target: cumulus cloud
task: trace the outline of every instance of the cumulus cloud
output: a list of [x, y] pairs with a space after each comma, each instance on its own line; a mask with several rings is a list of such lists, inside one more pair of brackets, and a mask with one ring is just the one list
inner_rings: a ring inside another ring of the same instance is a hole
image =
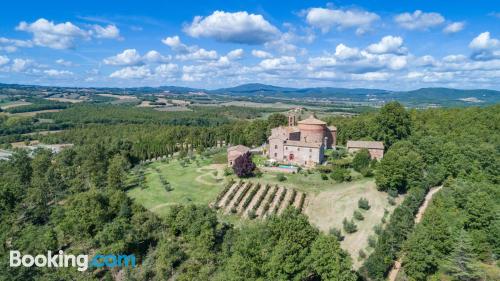
[[8, 63], [9, 63], [10, 59], [6, 56], [1, 56], [0, 54], [0, 66], [2, 66]]
[[71, 61], [67, 61], [63, 59], [58, 59], [57, 58], [56, 63], [63, 66], [69, 67], [74, 65]]
[[176, 58], [180, 60], [213, 60], [218, 58], [218, 53], [214, 50], [206, 50], [202, 48], [201, 48], [194, 51], [190, 53], [176, 55]]
[[41, 18], [32, 23], [28, 23], [24, 21], [20, 22], [16, 29], [16, 30], [23, 31], [30, 33], [33, 35], [32, 41], [35, 45], [45, 47], [56, 49], [67, 49], [74, 48], [77, 40], [80, 39], [88, 40], [92, 37], [111, 39], [115, 39], [119, 38], [119, 29], [113, 25], [109, 25], [105, 27], [102, 27], [98, 25], [94, 25], [92, 30], [86, 30], [79, 27], [70, 22], [58, 23]]
[[151, 72], [149, 68], [145, 66], [129, 66], [116, 71], [110, 74], [110, 78], [131, 79], [140, 79], [145, 78], [151, 76]]
[[406, 53], [406, 48], [403, 47], [403, 38], [399, 37], [400, 36], [394, 37], [396, 36], [384, 36], [379, 43], [372, 44], [367, 47], [367, 51], [374, 54], [387, 54], [385, 53], [401, 54]]
[[14, 59], [10, 69], [14, 72], [23, 72], [27, 71], [30, 67], [35, 65], [34, 61], [29, 59], [21, 59], [17, 58], [15, 59]]
[[3, 50], [10, 53], [15, 52], [18, 48], [22, 47], [26, 47], [28, 48], [33, 47], [33, 43], [29, 40], [25, 40], [11, 39], [3, 37], [0, 37], [0, 45], [0, 50]]
[[127, 49], [123, 51], [123, 52], [111, 57], [104, 59], [104, 63], [110, 65], [124, 66], [125, 65], [136, 65], [141, 63], [141, 57], [137, 51], [136, 49]]
[[433, 27], [443, 24], [445, 21], [444, 17], [441, 14], [433, 12], [429, 13], [422, 12], [421, 10], [417, 10], [412, 13], [404, 13], [400, 14], [395, 17], [395, 21], [402, 27], [406, 29], [413, 30], [426, 30]]
[[108, 65], [121, 66], [130, 66], [139, 65], [147, 63], [162, 63], [170, 61], [170, 57], [163, 56], [158, 51], [152, 50], [148, 52], [142, 57], [139, 52], [135, 49], [127, 49], [120, 53], [114, 56], [109, 57], [103, 60], [104, 63]]
[[231, 51], [227, 53], [226, 57], [231, 60], [241, 59], [242, 58], [244, 54], [244, 50], [240, 48], [241, 49], [236, 49]]
[[448, 24], [443, 30], [443, 32], [448, 34], [460, 32], [465, 26], [465, 22], [455, 22]]
[[280, 32], [277, 28], [267, 21], [262, 15], [254, 14], [250, 14], [245, 11], [235, 12], [215, 11], [210, 15], [205, 17], [201, 16], [196, 16], [190, 24], [185, 26], [184, 31], [189, 35], [196, 38], [201, 37], [213, 38], [218, 41], [253, 45], [260, 44], [274, 40], [279, 36]]
[[162, 43], [170, 47], [174, 52], [183, 53], [188, 53], [194, 51], [193, 48], [182, 43], [179, 37], [180, 36], [175, 35], [177, 36], [167, 37], [162, 40]]
[[483, 32], [476, 37], [470, 42], [469, 47], [474, 51], [471, 57], [476, 60], [485, 60], [500, 59], [500, 40], [491, 37], [490, 32]]
[[343, 10], [339, 9], [317, 8], [310, 8], [306, 14], [306, 19], [307, 23], [314, 27], [321, 29], [324, 32], [328, 32], [332, 27], [345, 28], [357, 28], [356, 32], [360, 34], [364, 33], [374, 22], [381, 18], [376, 14], [371, 12], [359, 10]]
[[43, 73], [50, 77], [58, 78], [62, 77], [66, 77], [74, 75], [74, 73], [70, 71], [65, 70], [47, 69], [49, 70], [44, 70]]
[[274, 56], [270, 53], [262, 50], [252, 50], [252, 52], [251, 52], [254, 57], [265, 59], [263, 58], [271, 58]]
[[112, 39], [120, 39], [120, 30], [114, 25], [109, 25], [105, 27], [103, 27], [99, 25], [95, 25], [94, 24], [93, 29], [95, 33], [95, 37], [99, 38]]
[[297, 69], [299, 65], [296, 63], [296, 59], [295, 57], [287, 56], [283, 56], [278, 58], [265, 59], [260, 62], [259, 65], [262, 69], [267, 70], [286, 70]]
[[163, 43], [171, 48], [174, 52], [178, 53], [174, 58], [181, 60], [214, 60], [218, 58], [218, 53], [214, 50], [207, 50], [194, 45], [193, 46], [189, 46], [181, 42], [179, 36], [173, 36], [171, 37], [167, 37], [161, 41]]

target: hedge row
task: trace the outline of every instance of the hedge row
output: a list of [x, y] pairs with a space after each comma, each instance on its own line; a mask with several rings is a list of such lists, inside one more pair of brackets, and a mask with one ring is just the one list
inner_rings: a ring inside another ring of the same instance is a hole
[[407, 238], [412, 231], [414, 226], [414, 217], [425, 198], [428, 188], [418, 187], [412, 187], [409, 191], [403, 203], [395, 209], [386, 227], [380, 235], [374, 251], [365, 262], [360, 270], [361, 274], [368, 280], [384, 280], [397, 257], [397, 255], [401, 249], [402, 244]]
[[268, 192], [270, 188], [270, 186], [268, 183], [265, 187], [265, 189], [263, 193], [262, 193], [258, 199], [258, 200], [254, 206], [253, 206], [252, 210], [256, 211], [260, 206], [262, 201], [263, 201]]
[[247, 196], [243, 205], [243, 210], [245, 210], [248, 206], [254, 197], [255, 195], [259, 190], [261, 186], [261, 184], [259, 183], [251, 190], [249, 196]]
[[227, 199], [224, 203], [224, 205], [225, 207], [229, 205], [229, 204], [236, 194], [243, 184], [244, 184], [241, 180], [236, 187], [229, 195]]
[[276, 214], [279, 209], [281, 204], [285, 197], [287, 192], [288, 192], [288, 189], [285, 188], [282, 193], [281, 193], [277, 203], [275, 207], [274, 206], [273, 214]]
[[229, 190], [234, 183], [235, 183], [234, 179], [231, 178], [230, 180], [221, 193], [219, 193], [216, 199], [216, 200], [215, 204], [217, 205], [224, 196]]
[[264, 209], [262, 215], [263, 215], [269, 210], [270, 206], [272, 203], [273, 202], [278, 190], [279, 190], [279, 187], [276, 185], [272, 193], [271, 194], [269, 199], [264, 206]]
[[236, 207], [238, 206], [248, 191], [253, 185], [252, 183], [247, 183], [244, 188], [237, 198], [233, 206]]

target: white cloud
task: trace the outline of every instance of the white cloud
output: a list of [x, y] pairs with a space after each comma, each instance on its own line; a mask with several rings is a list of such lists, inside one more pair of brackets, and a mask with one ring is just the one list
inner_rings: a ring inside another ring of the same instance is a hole
[[56, 63], [63, 66], [69, 67], [74, 65], [71, 61], [67, 61], [63, 59], [58, 59], [57, 58]]
[[6, 56], [1, 56], [0, 54], [0, 66], [2, 66], [8, 63], [9, 63], [10, 59]]
[[145, 66], [129, 66], [116, 71], [110, 74], [109, 78], [130, 79], [139, 79], [146, 78], [152, 75], [150, 69]]
[[500, 41], [497, 39], [491, 38], [490, 33], [491, 32], [483, 32], [476, 37], [470, 42], [469, 47], [472, 49], [480, 50], [496, 48], [500, 46]]
[[11, 71], [16, 72], [24, 72], [28, 70], [29, 68], [30, 67], [34, 65], [34, 61], [29, 59], [21, 59], [15, 58], [17, 59], [14, 59], [12, 64], [11, 67]]
[[114, 39], [120, 39], [120, 30], [114, 25], [108, 25], [105, 27], [103, 27], [99, 25], [94, 25], [93, 28], [95, 33], [95, 37], [97, 38]]
[[179, 69], [178, 65], [170, 63], [166, 64], [162, 64], [156, 67], [155, 70], [155, 75], [156, 75], [163, 78], [168, 77], [174, 77], [177, 73], [179, 70]]
[[265, 59], [260, 62], [259, 65], [262, 69], [267, 70], [284, 70], [297, 69], [298, 65], [296, 62], [296, 58], [295, 57], [287, 56], [283, 56], [278, 58]]
[[314, 27], [321, 29], [324, 32], [328, 32], [332, 27], [347, 28], [357, 28], [357, 33], [359, 34], [363, 33], [376, 21], [381, 18], [376, 14], [371, 12], [359, 10], [339, 10], [324, 8], [312, 8], [307, 11], [306, 18], [307, 23]]
[[32, 23], [28, 23], [24, 21], [20, 22], [16, 29], [16, 30], [23, 31], [30, 33], [33, 35], [32, 41], [34, 45], [56, 49], [67, 49], [74, 48], [78, 39], [88, 40], [92, 37], [110, 39], [119, 39], [119, 29], [114, 25], [109, 25], [105, 27], [97, 25], [93, 25], [93, 29], [87, 30], [81, 28], [68, 21], [63, 23], [57, 23], [41, 18]]
[[483, 32], [476, 37], [470, 42], [469, 47], [474, 51], [471, 57], [475, 60], [487, 60], [500, 59], [500, 40], [495, 38], [491, 38], [490, 32]]
[[274, 56], [270, 53], [262, 50], [252, 50], [252, 55], [255, 57], [264, 59], [265, 58], [271, 58]]
[[33, 34], [33, 41], [35, 45], [57, 49], [64, 49], [73, 48], [77, 38], [89, 38], [89, 33], [81, 29], [70, 22], [56, 24], [52, 21], [49, 21], [43, 18], [41, 18], [30, 24], [24, 21], [23, 21], [15, 28], [21, 31], [25, 31]]
[[180, 60], [214, 60], [218, 58], [218, 53], [214, 50], [206, 50], [202, 48], [201, 49], [197, 49], [197, 50], [190, 53], [177, 55], [176, 58]]
[[0, 50], [3, 50], [10, 53], [15, 51], [20, 47], [24, 47], [28, 48], [33, 47], [33, 42], [26, 40], [11, 39], [3, 37], [0, 37], [0, 44], [5, 46], [0, 46]]
[[351, 48], [343, 44], [338, 44], [335, 50], [335, 56], [340, 59], [342, 60], [357, 59], [361, 57], [361, 55], [359, 49], [355, 48]]
[[141, 57], [137, 51], [136, 49], [126, 49], [121, 53], [104, 59], [104, 63], [110, 65], [116, 65], [120, 66], [131, 65], [136, 65], [141, 63]]
[[194, 17], [192, 23], [185, 26], [184, 31], [192, 37], [205, 37], [212, 38], [218, 41], [245, 44], [260, 44], [271, 41], [277, 38], [280, 32], [277, 28], [264, 19], [263, 15], [254, 14], [250, 14], [245, 11], [235, 12], [214, 11], [212, 14], [206, 17], [198, 16]]
[[162, 63], [170, 61], [171, 59], [172, 58], [168, 57], [162, 55], [158, 52], [156, 50], [152, 50], [148, 52], [143, 56], [142, 60], [147, 63]]
[[422, 12], [421, 10], [417, 10], [412, 13], [404, 13], [400, 14], [395, 17], [395, 21], [402, 27], [406, 29], [413, 30], [426, 30], [430, 28], [444, 23], [445, 19], [441, 14], [432, 12], [428, 13]]
[[367, 51], [374, 54], [384, 54], [389, 53], [398, 54], [402, 54], [406, 52], [406, 48], [403, 47], [403, 39], [400, 37], [388, 36], [384, 36], [379, 43], [372, 44], [367, 47]]
[[61, 70], [49, 69], [48, 70], [44, 70], [43, 73], [51, 77], [55, 77], [56, 78], [61, 77], [65, 77], [74, 75], [74, 73], [70, 71], [65, 70]]
[[448, 34], [460, 32], [465, 26], [465, 22], [455, 22], [448, 24], [443, 30], [443, 32]]
[[443, 57], [442, 61], [443, 60], [445, 62], [464, 62], [467, 58], [466, 56], [462, 55], [450, 55]]
[[174, 51], [180, 53], [186, 53], [194, 51], [193, 48], [194, 47], [190, 47], [182, 43], [179, 37], [180, 36], [175, 35], [177, 36], [167, 37], [162, 40], [162, 43], [168, 46]]
[[236, 49], [231, 51], [227, 53], [226, 57], [230, 60], [242, 59], [241, 58], [243, 57], [244, 53], [243, 49], [239, 48], [241, 49]]

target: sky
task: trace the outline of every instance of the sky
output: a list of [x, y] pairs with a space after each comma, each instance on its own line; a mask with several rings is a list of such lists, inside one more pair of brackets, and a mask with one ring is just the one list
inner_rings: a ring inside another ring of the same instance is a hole
[[0, 83], [6, 83], [90, 87], [126, 87], [175, 85], [209, 89], [234, 86], [246, 83], [260, 83], [292, 87], [324, 87], [379, 88], [393, 90], [407, 90], [428, 87], [481, 88], [500, 90], [500, 0], [412, 1], [376, 0], [352, 1], [276, 1], [272, 0], [206, 1], [5, 1], [0, 12]]

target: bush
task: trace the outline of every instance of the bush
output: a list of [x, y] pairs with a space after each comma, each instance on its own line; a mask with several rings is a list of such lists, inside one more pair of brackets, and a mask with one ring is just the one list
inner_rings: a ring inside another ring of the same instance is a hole
[[328, 176], [326, 174], [322, 173], [321, 174], [321, 179], [324, 180], [328, 180]]
[[337, 182], [351, 181], [351, 176], [349, 171], [347, 169], [343, 168], [335, 168], [331, 174], [331, 178]]
[[255, 213], [255, 209], [254, 211], [253, 209], [248, 212], [248, 217], [251, 219], [255, 219], [257, 216], [256, 211]]
[[286, 180], [287, 179], [284, 174], [280, 173], [276, 175], [277, 180], [280, 182], [282, 182]]
[[376, 237], [372, 235], [368, 237], [368, 244], [370, 247], [375, 248], [377, 239], [376, 238]]
[[389, 189], [388, 191], [388, 195], [394, 198], [396, 198], [398, 195], [398, 191], [395, 189]]
[[365, 167], [360, 170], [360, 173], [365, 177], [372, 177], [373, 175], [373, 170], [370, 168], [369, 167]]
[[364, 217], [360, 211], [356, 210], [355, 210], [353, 214], [353, 215], [355, 219], [360, 221], [365, 219], [364, 218]]
[[368, 200], [367, 199], [362, 197], [358, 201], [358, 207], [361, 209], [365, 210], [369, 210], [371, 207]]
[[349, 221], [345, 218], [344, 217], [343, 224], [343, 228], [346, 233], [353, 233], [357, 231], [357, 226], [352, 219]]
[[355, 155], [353, 159], [352, 166], [354, 170], [360, 172], [364, 169], [368, 168], [370, 164], [371, 160], [371, 157], [369, 153], [368, 149], [360, 149]]
[[227, 167], [224, 169], [224, 176], [228, 176], [232, 174], [233, 174], [233, 170], [231, 168]]
[[374, 226], [373, 229], [375, 233], [375, 234], [380, 235], [381, 235], [382, 231], [383, 231], [383, 227], [379, 224], [378, 224]]
[[361, 248], [358, 253], [360, 259], [364, 259], [366, 258], [366, 254]]
[[344, 236], [342, 234], [340, 229], [334, 227], [329, 230], [329, 234], [335, 237], [336, 237], [336, 238], [339, 242], [344, 240]]
[[388, 197], [388, 203], [392, 206], [396, 205], [396, 202], [394, 198], [392, 197]]

